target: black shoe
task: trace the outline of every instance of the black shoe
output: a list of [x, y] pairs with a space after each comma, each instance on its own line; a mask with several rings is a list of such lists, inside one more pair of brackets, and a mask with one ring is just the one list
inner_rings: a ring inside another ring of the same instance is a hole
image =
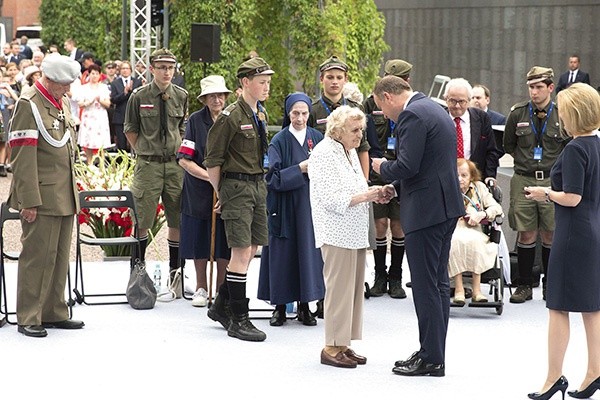
[[406, 293], [402, 286], [402, 281], [398, 279], [390, 279], [389, 282], [389, 290], [388, 292], [391, 298], [402, 299], [407, 297]]
[[[547, 400], [551, 398], [559, 389], [562, 393], [563, 400], [564, 398], [564, 393], [568, 387], [568, 383], [567, 379], [563, 376], [561, 376], [546, 392], [542, 393], [536, 392], [527, 394], [530, 399], [541, 400]], [[586, 398], [590, 396], [586, 396]]]
[[415, 351], [408, 359], [404, 360], [399, 360], [395, 362], [395, 366], [397, 367], [404, 366], [411, 364], [418, 356], [419, 355], [419, 351]]
[[222, 296], [217, 296], [211, 307], [208, 309], [207, 316], [214, 321], [218, 322], [222, 325], [224, 329], [228, 329], [231, 321], [231, 314], [227, 300]]
[[302, 322], [303, 325], [308, 326], [315, 326], [317, 325], [317, 321], [310, 311], [307, 309], [299, 308], [297, 312], [297, 315], [298, 321]]
[[45, 337], [47, 336], [47, 332], [42, 325], [19, 325], [18, 328], [18, 332], [30, 337]]
[[0, 165], [0, 177], [7, 177], [7, 171], [5, 165]]
[[519, 285], [515, 291], [511, 296], [509, 301], [511, 302], [509, 303], [517, 303], [515, 304], [523, 303], [528, 300], [532, 300], [532, 289], [530, 286], [524, 285]]
[[322, 319], [324, 318], [324, 300], [318, 300], [316, 304], [317, 308], [315, 312], [312, 313], [313, 317], [319, 318]]
[[571, 391], [567, 391], [568, 395], [574, 398], [588, 398], [592, 396], [595, 392], [596, 390], [600, 390], [600, 377], [599, 377], [591, 383], [588, 387], [581, 391], [577, 390]]
[[228, 336], [235, 337], [241, 340], [254, 342], [263, 341], [266, 339], [266, 334], [255, 327], [249, 319], [248, 313], [240, 315], [232, 315], [231, 321], [230, 325], [228, 329]]
[[72, 320], [68, 320], [53, 322], [42, 322], [42, 326], [45, 328], [68, 329], [80, 329], [84, 327], [85, 325], [83, 321]]
[[269, 322], [270, 326], [281, 326], [285, 323], [286, 319], [286, 307], [284, 304], [283, 306], [277, 305]]
[[430, 376], [441, 377], [445, 376], [445, 368], [444, 364], [436, 364], [426, 363], [421, 357], [416, 357], [412, 362], [406, 365], [395, 367], [392, 370], [393, 373], [406, 376]]
[[376, 272], [373, 286], [370, 290], [370, 295], [373, 297], [379, 297], [386, 293], [387, 293], [388, 277], [386, 272]]

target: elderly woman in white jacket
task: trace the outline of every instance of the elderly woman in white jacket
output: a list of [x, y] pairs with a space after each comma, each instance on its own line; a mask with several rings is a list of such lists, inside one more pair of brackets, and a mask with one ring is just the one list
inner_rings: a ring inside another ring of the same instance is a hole
[[368, 230], [370, 202], [381, 200], [381, 188], [376, 186], [369, 187], [363, 175], [356, 150], [361, 140], [366, 123], [365, 114], [357, 108], [342, 106], [332, 112], [328, 118], [325, 137], [314, 149], [309, 159], [308, 170], [310, 181], [310, 196], [316, 246], [321, 248], [324, 264], [323, 271], [326, 289], [324, 305], [325, 333], [325, 346], [321, 353], [321, 364], [353, 369], [359, 364], [366, 364], [366, 358], [357, 354], [349, 347], [352, 340], [362, 339], [364, 273], [366, 260], [366, 250], [369, 246]]

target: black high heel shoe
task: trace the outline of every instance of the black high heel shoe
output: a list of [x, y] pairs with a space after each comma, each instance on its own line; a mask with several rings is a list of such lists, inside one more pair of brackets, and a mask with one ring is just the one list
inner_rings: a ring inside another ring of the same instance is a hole
[[563, 376], [561, 376], [546, 392], [542, 393], [536, 392], [527, 394], [530, 399], [541, 400], [547, 400], [551, 398], [556, 392], [561, 391], [562, 395], [562, 399], [564, 400], [565, 392], [568, 386], [568, 380]]
[[596, 390], [600, 390], [600, 377], [598, 377], [598, 378], [588, 385], [588, 387], [581, 391], [576, 390], [568, 392], [568, 395], [574, 398], [588, 398], [592, 396], [595, 392]]

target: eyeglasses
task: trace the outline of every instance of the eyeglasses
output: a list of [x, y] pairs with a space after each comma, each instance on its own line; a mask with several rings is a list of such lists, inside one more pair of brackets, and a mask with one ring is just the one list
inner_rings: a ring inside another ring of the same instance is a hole
[[173, 66], [160, 66], [158, 67], [153, 68], [155, 69], [163, 72], [170, 71], [174, 71], [175, 69], [175, 67]]
[[459, 100], [450, 98], [446, 100], [447, 104], [453, 106], [460, 105], [461, 107], [466, 105], [468, 102], [468, 101], [463, 99]]

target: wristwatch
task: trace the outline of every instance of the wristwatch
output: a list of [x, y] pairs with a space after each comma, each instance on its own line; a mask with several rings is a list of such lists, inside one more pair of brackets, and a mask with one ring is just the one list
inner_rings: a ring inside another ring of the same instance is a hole
[[550, 188], [546, 188], [544, 191], [545, 195], [545, 202], [547, 203], [551, 203], [552, 201], [549, 196], [550, 194]]

